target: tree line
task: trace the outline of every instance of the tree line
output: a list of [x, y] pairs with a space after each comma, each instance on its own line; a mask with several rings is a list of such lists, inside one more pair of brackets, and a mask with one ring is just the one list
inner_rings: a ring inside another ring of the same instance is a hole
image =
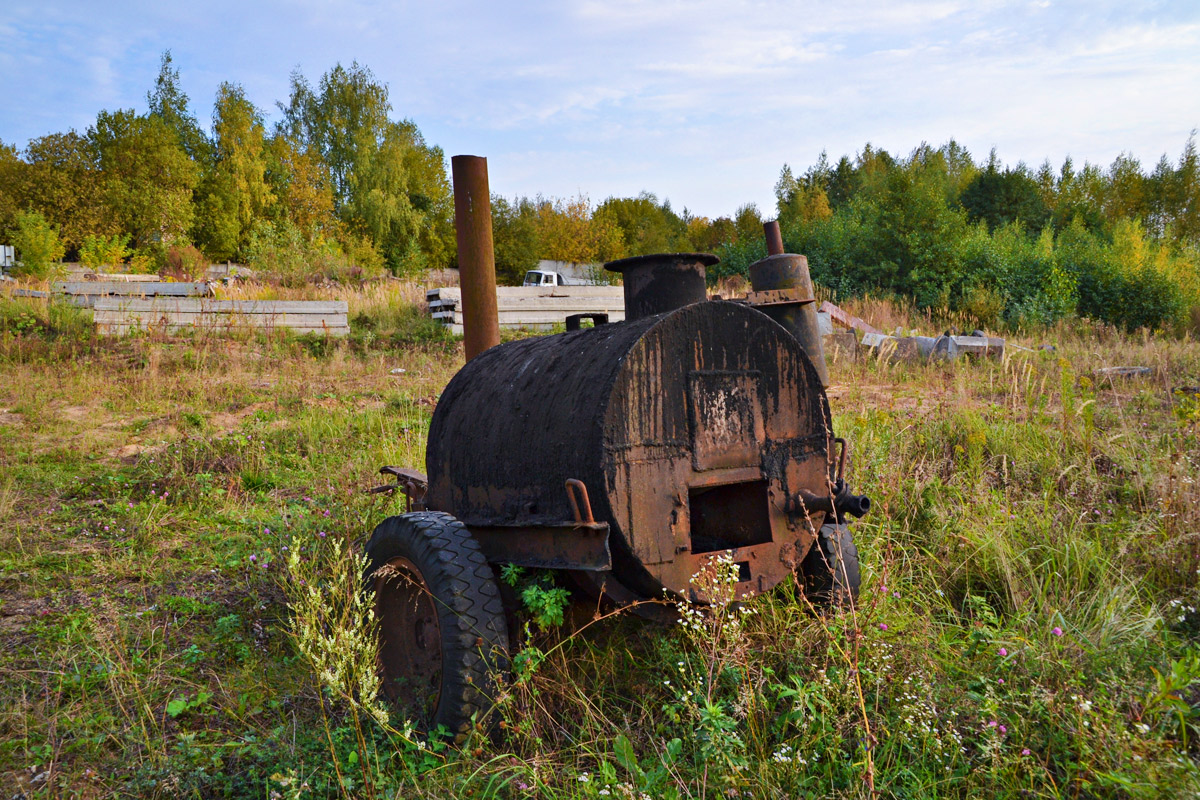
[[[395, 121], [387, 87], [362, 65], [336, 65], [314, 86], [297, 70], [272, 127], [235, 82], [218, 86], [209, 126], [199, 123], [167, 51], [143, 112], [102, 110], [86, 132], [67, 131], [33, 139], [22, 149], [0, 143], [0, 240], [14, 242], [28, 272], [65, 257], [96, 265], [128, 262], [126, 269], [196, 274], [208, 261], [240, 261], [284, 280], [353, 279], [383, 274], [412, 275], [455, 265], [452, 194], [444, 151], [428, 143], [412, 120]], [[980, 163], [953, 140], [937, 149], [924, 144], [902, 157], [869, 146], [832, 164], [825, 154], [801, 174], [784, 165], [774, 193], [787, 250], [808, 255], [814, 279], [840, 297], [874, 290], [912, 296], [920, 306], [965, 310], [983, 322], [1048, 322], [1075, 313], [1130, 327], [1200, 325], [1200, 170], [1193, 137], [1175, 162], [1165, 156], [1149, 171], [1124, 153], [1107, 168], [1089, 165], [1002, 166], [995, 151]], [[516, 282], [542, 258], [591, 263], [656, 252], [707, 251], [723, 257], [712, 275], [745, 274], [749, 263], [765, 254], [760, 211], [751, 203], [717, 219], [698, 217], [648, 193], [593, 204], [586, 198], [492, 197], [496, 264], [502, 282]]]
[[[985, 163], [977, 163], [954, 140], [937, 149], [923, 144], [901, 159], [867, 145], [856, 158], [842, 157], [834, 166], [824, 155], [800, 176], [785, 165], [775, 190], [786, 248], [808, 256], [814, 279], [841, 295], [884, 290], [913, 297], [919, 306], [964, 309], [982, 322], [1052, 322], [1071, 313], [1115, 323], [1126, 328], [1200, 326], [1200, 162], [1192, 134], [1176, 162], [1164, 155], [1148, 174], [1135, 158], [1122, 153], [1107, 170], [1088, 163], [1078, 170], [1069, 157], [1057, 169], [1047, 161], [1037, 168], [1002, 166], [994, 150]], [[726, 269], [735, 269], [758, 254], [731, 252]]]

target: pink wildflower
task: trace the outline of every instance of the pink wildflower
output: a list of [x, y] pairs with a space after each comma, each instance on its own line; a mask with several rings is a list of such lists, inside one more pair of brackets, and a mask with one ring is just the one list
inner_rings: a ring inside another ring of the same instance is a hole
[[1060, 627], [1056, 626], [1052, 629], [1051, 633], [1056, 636], [1059, 637], [1063, 636], [1063, 631]]

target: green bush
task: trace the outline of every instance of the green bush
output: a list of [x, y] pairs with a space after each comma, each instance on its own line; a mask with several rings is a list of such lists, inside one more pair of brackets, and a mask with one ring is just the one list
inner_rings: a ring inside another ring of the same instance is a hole
[[130, 252], [128, 245], [130, 240], [130, 235], [113, 234], [113, 236], [93, 235], [86, 236], [79, 250], [79, 256], [81, 264], [92, 269], [98, 269], [104, 266], [112, 266], [122, 263]]
[[378, 277], [384, 273], [384, 261], [378, 250], [368, 239], [351, 234], [347, 236], [346, 250], [338, 241], [318, 236], [308, 239], [297, 226], [286, 220], [278, 223], [262, 222], [251, 233], [247, 249], [249, 265], [265, 276], [270, 276], [288, 285], [297, 285], [316, 280], [346, 282]]
[[15, 217], [16, 229], [12, 237], [17, 259], [17, 264], [14, 270], [14, 275], [32, 277], [43, 279], [50, 277], [56, 262], [60, 262], [65, 250], [59, 239], [57, 228], [51, 225], [40, 212], [33, 211], [17, 212]]
[[198, 280], [203, 279], [209, 262], [195, 246], [189, 244], [180, 246], [172, 246], [166, 252], [164, 269], [166, 273], [176, 278], [187, 280]]

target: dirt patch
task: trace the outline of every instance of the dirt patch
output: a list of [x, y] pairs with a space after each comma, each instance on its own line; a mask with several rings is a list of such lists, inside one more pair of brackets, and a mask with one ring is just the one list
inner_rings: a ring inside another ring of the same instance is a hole
[[132, 462], [138, 455], [151, 449], [149, 446], [137, 444], [129, 444], [113, 450], [111, 455], [116, 458], [123, 461]]
[[66, 419], [73, 422], [81, 422], [93, 417], [95, 413], [93, 408], [86, 406], [67, 406], [57, 409], [57, 413]]
[[214, 414], [208, 418], [209, 424], [218, 431], [224, 433], [237, 429], [243, 421], [259, 411], [273, 408], [273, 403], [262, 402], [248, 405], [236, 411]]

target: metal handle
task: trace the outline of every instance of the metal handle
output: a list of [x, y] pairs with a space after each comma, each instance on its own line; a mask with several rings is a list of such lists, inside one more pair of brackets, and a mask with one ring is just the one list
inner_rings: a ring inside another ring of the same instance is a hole
[[600, 312], [590, 312], [568, 315], [565, 319], [565, 330], [568, 332], [581, 330], [581, 322], [585, 319], [591, 319], [595, 327], [609, 322], [609, 314]]
[[[575, 518], [575, 522], [580, 523], [593, 524], [594, 520], [586, 485], [578, 479], [566, 479], [565, 484], [566, 492]], [[576, 499], [576, 492], [580, 493], [583, 509], [583, 513], [581, 517], [580, 507]]]
[[841, 447], [835, 479], [835, 483], [843, 482], [848, 448], [848, 442], [843, 438], [837, 437], [833, 439], [835, 444], [840, 443]]

